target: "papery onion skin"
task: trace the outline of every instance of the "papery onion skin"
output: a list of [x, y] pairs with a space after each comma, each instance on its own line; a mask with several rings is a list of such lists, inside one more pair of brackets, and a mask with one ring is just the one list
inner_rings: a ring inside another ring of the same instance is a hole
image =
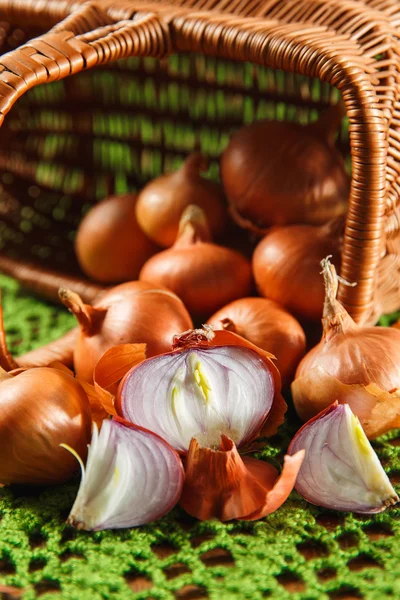
[[230, 438], [222, 434], [219, 447], [215, 449], [202, 447], [195, 438], [191, 442], [188, 455], [185, 462], [186, 478], [179, 504], [191, 515], [201, 520], [216, 518], [222, 521], [228, 521], [234, 519], [255, 520], [263, 517], [278, 509], [287, 498], [293, 488], [303, 457], [304, 451], [292, 457], [285, 457], [285, 463], [281, 477], [273, 466], [265, 462], [249, 457], [241, 457], [235, 445]]
[[339, 221], [323, 227], [314, 227], [310, 225], [296, 225], [272, 229], [259, 243], [254, 251], [252, 265], [254, 278], [260, 295], [273, 300], [279, 303], [297, 316], [305, 317], [312, 320], [321, 319], [324, 301], [324, 290], [323, 281], [320, 275], [320, 262], [324, 256], [331, 255], [333, 264], [340, 266], [340, 235], [338, 235]]
[[159, 253], [148, 260], [140, 272], [139, 279], [167, 287], [177, 294], [182, 300], [193, 317], [202, 317], [214, 312], [226, 303], [249, 294], [252, 287], [251, 267], [249, 261], [237, 251], [211, 243], [208, 239], [208, 229], [204, 214], [199, 207], [189, 206], [183, 215], [181, 221], [181, 230], [173, 247]]
[[199, 173], [207, 168], [206, 159], [199, 153], [192, 153], [176, 172], [158, 177], [146, 185], [139, 195], [136, 208], [136, 214], [139, 225], [149, 238], [160, 246], [165, 248], [173, 245], [178, 233], [180, 217], [189, 204], [195, 204], [202, 208], [207, 216], [213, 236], [217, 237], [223, 229], [226, 219], [226, 213], [222, 189], [218, 184], [202, 177]]
[[90, 439], [91, 429], [91, 412], [88, 399], [83, 389], [71, 375], [57, 369], [43, 367], [30, 369], [0, 381], [0, 436], [2, 443], [0, 470], [0, 483], [49, 484], [61, 483], [68, 480], [77, 470], [76, 463], [73, 457], [68, 455], [58, 446], [63, 441], [76, 449], [85, 460], [87, 452], [87, 444]]
[[76, 254], [80, 265], [85, 274], [100, 282], [109, 283], [116, 283], [136, 279], [142, 266], [157, 250], [156, 245], [148, 239], [139, 226], [136, 219], [136, 194], [126, 194], [107, 198], [91, 208], [80, 223], [77, 233], [75, 243]]
[[116, 417], [111, 421], [107, 420], [103, 422], [100, 433], [95, 425], [88, 455], [86, 469], [81, 462], [82, 476], [80, 488], [68, 519], [69, 523], [77, 528], [92, 531], [133, 527], [155, 521], [171, 510], [180, 497], [184, 479], [183, 467], [179, 456], [163, 439], [151, 432]]
[[130, 343], [147, 343], [146, 355], [150, 357], [169, 350], [175, 334], [192, 326], [191, 318], [181, 300], [174, 294], [164, 289], [155, 289], [153, 285], [143, 282], [132, 282], [111, 289], [92, 307], [68, 299], [68, 293], [62, 292], [63, 301], [76, 316], [80, 319], [79, 311], [88, 309], [90, 313], [89, 325], [82, 323], [80, 333], [74, 349], [74, 367], [78, 378], [91, 383], [93, 379], [93, 371], [96, 364], [104, 353], [109, 349], [119, 344]]
[[[247, 445], [263, 430], [263, 435], [273, 435], [283, 421], [286, 405], [280, 393], [281, 383], [279, 373], [268, 354], [235, 334], [225, 331], [214, 331], [194, 330], [176, 338], [176, 348], [173, 352], [147, 360], [127, 372], [120, 384], [115, 403], [116, 413], [141, 426], [150, 428], [165, 439], [182, 454], [187, 452], [191, 437], [198, 437], [206, 445], [218, 443], [220, 433], [228, 434], [239, 446]], [[249, 381], [243, 383], [245, 376]]]
[[[303, 126], [295, 123], [272, 121], [259, 121], [243, 127], [232, 136], [228, 145], [221, 158], [221, 176], [225, 192], [231, 207], [233, 216], [238, 223], [251, 229], [262, 229], [272, 225], [282, 225], [302, 223], [313, 224], [322, 224], [335, 217], [345, 213], [349, 194], [349, 179], [345, 171], [343, 158], [328, 138], [339, 123], [337, 118], [332, 120], [326, 131], [319, 131], [317, 125]], [[330, 111], [339, 111], [335, 105]]]
[[[336, 299], [338, 281], [334, 267], [327, 261], [322, 261], [327, 293], [324, 306], [323, 329], [323, 336], [319, 344], [304, 357], [298, 366], [292, 388], [293, 401], [297, 412], [303, 420], [310, 418], [336, 400], [349, 403], [368, 433], [368, 437], [375, 437], [400, 423], [400, 398], [398, 399], [399, 417], [394, 414], [393, 408], [396, 398], [387, 394], [400, 388], [400, 331], [393, 328], [358, 326], [343, 307]], [[371, 384], [380, 389], [370, 394], [369, 388]], [[359, 401], [357, 401], [357, 387], [346, 389], [346, 386], [358, 386]], [[386, 427], [384, 417], [387, 410]]]
[[273, 354], [277, 359], [276, 363], [284, 383], [290, 383], [296, 368], [305, 352], [306, 344], [305, 334], [300, 324], [292, 315], [274, 301], [262, 298], [247, 297], [234, 301], [222, 308], [209, 318], [207, 322], [216, 329], [227, 329], [234, 332], [248, 340], [255, 345]]
[[297, 433], [289, 446], [288, 453], [293, 454], [301, 449], [305, 450], [306, 456], [296, 480], [296, 490], [310, 503], [335, 510], [351, 511], [363, 514], [373, 514], [381, 512], [388, 506], [396, 503], [399, 499], [383, 469], [360, 424], [348, 405], [335, 402], [304, 425]]

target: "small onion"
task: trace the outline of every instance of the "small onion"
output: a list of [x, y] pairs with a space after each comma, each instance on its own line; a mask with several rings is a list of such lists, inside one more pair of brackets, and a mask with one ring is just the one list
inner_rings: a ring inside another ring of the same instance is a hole
[[169, 350], [174, 335], [192, 326], [192, 321], [182, 301], [174, 294], [164, 289], [155, 289], [153, 285], [143, 282], [129, 282], [111, 289], [100, 298], [93, 306], [83, 303], [78, 295], [65, 289], [60, 290], [60, 299], [76, 317], [80, 326], [80, 332], [74, 348], [74, 367], [78, 378], [92, 383], [94, 367], [104, 353], [115, 345], [134, 342], [147, 344], [146, 356], [152, 356]]
[[75, 243], [76, 254], [80, 265], [85, 274], [100, 282], [109, 283], [115, 283], [136, 279], [141, 268], [148, 258], [156, 252], [157, 248], [145, 235], [136, 221], [136, 195], [132, 194], [108, 197], [96, 205], [85, 215], [78, 228]]
[[88, 398], [80, 384], [69, 373], [53, 368], [40, 367], [22, 371], [12, 371], [8, 374], [4, 372], [0, 373], [0, 432], [1, 444], [0, 483], [49, 484], [61, 483], [68, 480], [76, 470], [76, 462], [61, 449], [59, 445], [62, 441], [75, 448], [85, 459], [91, 431], [91, 412]]
[[305, 458], [298, 474], [295, 487], [298, 492], [310, 503], [335, 510], [348, 511], [364, 514], [372, 514], [382, 512], [387, 507], [396, 503], [399, 499], [382, 467], [357, 418], [352, 412], [348, 404], [339, 405], [335, 402], [303, 426], [295, 436], [288, 449], [288, 454], [293, 454], [305, 449]]
[[323, 284], [320, 274], [320, 262], [324, 256], [331, 255], [335, 265], [340, 266], [340, 250], [341, 242], [339, 234], [344, 222], [340, 219], [321, 227], [316, 227], [309, 225], [296, 225], [273, 229], [260, 241], [253, 255], [253, 274], [260, 295], [274, 300], [298, 316], [316, 320], [321, 318], [324, 300], [324, 291]]
[[78, 459], [81, 466], [82, 478], [76, 499], [67, 521], [79, 529], [92, 531], [133, 527], [154, 521], [164, 515], [178, 502], [182, 488], [184, 476], [182, 464], [178, 454], [163, 440], [151, 432], [135, 426], [116, 417], [113, 421], [105, 420], [102, 424], [100, 434], [95, 424], [87, 458], [86, 469], [75, 449], [62, 445]]
[[183, 214], [180, 223], [180, 230], [174, 246], [157, 254], [146, 262], [139, 275], [140, 280], [167, 287], [177, 294], [183, 301], [192, 316], [201, 317], [213, 312], [228, 302], [249, 294], [252, 284], [250, 263], [237, 251], [214, 244], [210, 242], [208, 226], [204, 213], [199, 207], [190, 205]]
[[[191, 514], [201, 519], [216, 517], [222, 520], [237, 518], [260, 518], [279, 507], [290, 493], [303, 457], [302, 452], [288, 461], [280, 478], [273, 467], [252, 459], [241, 459], [236, 447], [246, 447], [262, 430], [266, 435], [275, 433], [278, 425], [282, 422], [286, 406], [280, 394], [280, 377], [268, 354], [235, 334], [225, 331], [213, 331], [209, 326], [202, 330], [193, 330], [176, 337], [173, 352], [146, 360], [127, 372], [119, 387], [115, 405], [118, 414], [141, 426], [147, 427], [165, 439], [182, 454], [187, 454], [185, 465], [187, 477], [182, 496], [182, 506]], [[101, 371], [102, 359], [95, 369]], [[113, 370], [118, 371], [117, 360]]]
[[221, 159], [221, 175], [225, 192], [229, 202], [232, 215], [241, 226], [259, 231], [273, 225], [284, 225], [300, 223], [320, 224], [345, 213], [349, 194], [349, 179], [344, 168], [344, 161], [334, 144], [334, 136], [343, 117], [343, 106], [341, 103], [330, 108], [317, 123], [305, 126], [294, 123], [273, 121], [259, 121], [241, 128], [232, 137]]
[[215, 329], [225, 329], [234, 332], [248, 340], [253, 344], [273, 354], [277, 359], [276, 363], [284, 382], [289, 383], [301, 358], [305, 354], [306, 342], [305, 333], [296, 319], [282, 307], [273, 301], [267, 299], [250, 297], [237, 300], [224, 307], [208, 319], [207, 323]]
[[213, 236], [217, 237], [223, 229], [226, 217], [223, 194], [219, 185], [201, 176], [200, 172], [207, 169], [207, 163], [204, 157], [198, 153], [192, 153], [176, 172], [158, 177], [145, 186], [139, 195], [136, 210], [137, 221], [147, 236], [160, 246], [169, 247], [173, 245], [178, 233], [180, 220], [185, 209], [191, 204], [196, 204], [205, 212]]
[[326, 259], [322, 263], [326, 289], [326, 296], [323, 317], [323, 337], [319, 344], [304, 357], [298, 367], [295, 380], [292, 384], [293, 401], [298, 414], [303, 420], [307, 420], [317, 414], [336, 400], [349, 404], [352, 410], [360, 419], [361, 423], [369, 438], [373, 438], [395, 427], [400, 427], [400, 337], [400, 331], [393, 328], [377, 327], [365, 327], [357, 325], [340, 303], [336, 299], [338, 280], [334, 266]]

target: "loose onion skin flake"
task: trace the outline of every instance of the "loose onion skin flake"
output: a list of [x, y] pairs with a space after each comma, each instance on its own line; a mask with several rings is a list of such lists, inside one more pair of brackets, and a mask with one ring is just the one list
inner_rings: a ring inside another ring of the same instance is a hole
[[[237, 446], [244, 449], [261, 433], [272, 436], [283, 421], [286, 405], [280, 393], [280, 376], [268, 353], [233, 333], [226, 331], [214, 331], [206, 325], [203, 330], [190, 330], [175, 338], [173, 351], [144, 361], [128, 371], [126, 364], [127, 347], [118, 347], [106, 354], [96, 366], [95, 377], [97, 386], [115, 385], [116, 378], [126, 372], [119, 386], [114, 405], [107, 396], [105, 406], [111, 406], [119, 415], [142, 427], [149, 428], [162, 437], [181, 454], [185, 457], [185, 470], [190, 476], [184, 488], [183, 505], [191, 514], [199, 518], [260, 518], [280, 506], [290, 493], [304, 453], [288, 460], [280, 478], [272, 466], [253, 460], [248, 475], [248, 469], [237, 451]], [[197, 476], [203, 480], [208, 471], [209, 476], [203, 489], [201, 499], [191, 503], [190, 499], [196, 497]], [[213, 473], [210, 461], [217, 465]], [[220, 481], [216, 490], [213, 481]]]
[[293, 456], [286, 456], [281, 476], [275, 468], [268, 463], [245, 456], [241, 457], [233, 441], [222, 434], [220, 444], [216, 449], [201, 447], [196, 439], [192, 439], [186, 461], [186, 476], [180, 504], [189, 514], [202, 520], [217, 518], [222, 521], [228, 521], [237, 518], [244, 520], [256, 520], [264, 517], [278, 509], [284, 502], [291, 492], [304, 457], [304, 450], [300, 451]]
[[75, 449], [63, 444], [79, 461], [82, 471], [82, 479], [75, 502], [67, 521], [79, 529], [93, 531], [134, 527], [156, 520], [171, 510], [178, 501], [181, 493], [184, 477], [183, 466], [177, 453], [162, 439], [153, 433], [116, 417], [111, 421], [105, 419], [99, 432], [95, 425], [85, 468]]
[[296, 368], [305, 352], [306, 344], [306, 339], [304, 331], [296, 319], [281, 306], [269, 299], [248, 297], [237, 300], [223, 307], [208, 319], [207, 323], [217, 329], [224, 329], [238, 334], [260, 348], [269, 352], [277, 358], [276, 364], [279, 370], [284, 383], [290, 383]]
[[379, 327], [365, 327], [357, 325], [340, 303], [336, 299], [338, 280], [334, 266], [327, 260], [322, 261], [326, 290], [323, 320], [323, 336], [321, 342], [302, 359], [296, 372], [296, 377], [291, 387], [294, 404], [297, 412], [301, 419], [306, 421], [337, 400], [341, 403], [347, 403], [359, 418], [368, 438], [372, 439], [394, 428], [400, 427], [400, 331], [393, 328]]
[[221, 177], [232, 215], [238, 224], [254, 231], [263, 232], [270, 226], [302, 223], [309, 224], [320, 224], [345, 213], [349, 194], [349, 179], [345, 171], [343, 158], [334, 145], [334, 137], [344, 115], [342, 103], [331, 107], [316, 123], [304, 126], [295, 123], [274, 121], [259, 121], [243, 127], [235, 132], [221, 158]]
[[364, 514], [372, 514], [382, 512], [387, 507], [396, 503], [399, 499], [382, 467], [357, 418], [352, 412], [348, 404], [340, 405], [336, 402], [306, 423], [297, 433], [288, 448], [288, 454], [293, 454], [305, 449], [305, 457], [296, 481], [296, 490], [310, 503], [335, 510], [348, 511]]

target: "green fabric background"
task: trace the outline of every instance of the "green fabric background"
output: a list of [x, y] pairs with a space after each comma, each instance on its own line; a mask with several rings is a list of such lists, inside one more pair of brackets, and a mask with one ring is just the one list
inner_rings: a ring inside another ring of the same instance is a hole
[[[23, 588], [23, 598], [83, 600], [116, 599], [192, 599], [232, 600], [269, 598], [275, 600], [325, 600], [339, 598], [377, 600], [400, 597], [400, 509], [396, 508], [374, 517], [335, 513], [308, 505], [294, 492], [283, 507], [267, 518], [256, 523], [236, 522], [225, 524], [214, 522], [198, 522], [177, 508], [157, 523], [137, 529], [94, 533], [78, 532], [64, 524], [79, 484], [78, 478], [74, 483], [51, 489], [5, 488], [0, 491], [0, 583]], [[15, 353], [21, 353], [58, 336], [73, 326], [73, 318], [64, 310], [33, 298], [24, 293], [16, 282], [0, 276], [8, 341]], [[395, 431], [373, 443], [394, 484], [400, 493], [400, 439]], [[289, 411], [289, 422], [260, 455], [280, 460], [297, 425], [293, 415]]]

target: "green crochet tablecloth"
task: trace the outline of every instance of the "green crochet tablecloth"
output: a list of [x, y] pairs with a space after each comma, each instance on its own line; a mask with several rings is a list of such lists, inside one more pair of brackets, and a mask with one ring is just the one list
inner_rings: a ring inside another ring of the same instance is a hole
[[[80, 600], [163, 599], [260, 600], [264, 598], [302, 600], [357, 599], [376, 600], [400, 598], [400, 509], [394, 508], [381, 515], [369, 517], [335, 513], [308, 505], [294, 492], [284, 506], [267, 518], [256, 523], [236, 522], [225, 524], [217, 522], [198, 522], [177, 508], [157, 523], [137, 529], [95, 533], [79, 532], [64, 524], [80, 481], [51, 489], [3, 488], [0, 492], [0, 583], [21, 588], [21, 597], [26, 600], [36, 598]], [[14, 353], [21, 353], [60, 335], [73, 326], [73, 318], [64, 310], [30, 297], [13, 280], [0, 276], [8, 341]], [[400, 492], [400, 439], [398, 430], [375, 441], [374, 446], [394, 484]], [[280, 460], [297, 424], [291, 414], [287, 425], [270, 442], [261, 456]]]

